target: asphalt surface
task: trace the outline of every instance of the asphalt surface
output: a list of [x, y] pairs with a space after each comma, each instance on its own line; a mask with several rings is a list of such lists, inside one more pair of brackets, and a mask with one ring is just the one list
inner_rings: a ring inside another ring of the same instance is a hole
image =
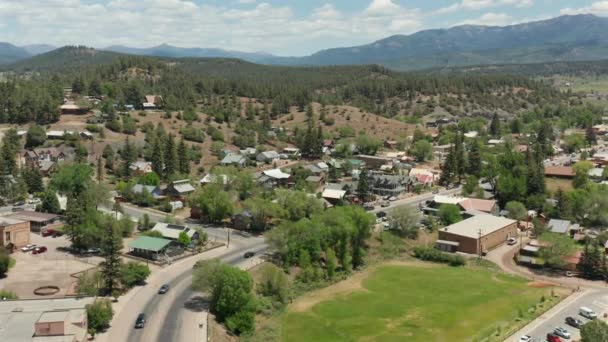
[[580, 333], [579, 329], [570, 326], [565, 323], [565, 318], [570, 316], [581, 320], [584, 322], [588, 322], [589, 320], [579, 314], [579, 308], [584, 306], [593, 310], [599, 317], [608, 312], [608, 291], [594, 291], [577, 298], [577, 299], [549, 317], [539, 325], [533, 328], [528, 332], [524, 333], [536, 339], [545, 340], [547, 333], [553, 332], [556, 327], [564, 327], [571, 335], [571, 339], [577, 340], [580, 339]]

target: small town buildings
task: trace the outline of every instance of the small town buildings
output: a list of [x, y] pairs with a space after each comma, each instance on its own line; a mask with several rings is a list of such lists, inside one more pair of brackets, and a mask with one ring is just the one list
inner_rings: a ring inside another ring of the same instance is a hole
[[344, 200], [345, 197], [347, 192], [344, 190], [332, 189], [328, 189], [326, 188], [323, 192], [321, 196], [321, 197], [329, 202], [334, 205]]
[[310, 171], [315, 175], [324, 175], [329, 171], [329, 167], [326, 163], [322, 162], [317, 163], [305, 165], [304, 168]]
[[291, 175], [282, 171], [279, 169], [273, 169], [271, 170], [266, 170], [259, 173], [254, 174], [254, 178], [258, 184], [269, 187], [283, 186], [287, 186], [291, 178]]
[[142, 104], [142, 108], [145, 110], [153, 110], [158, 109], [162, 107], [162, 97], [158, 95], [145, 95], [145, 100]]
[[229, 176], [224, 174], [213, 174], [209, 173], [204, 176], [199, 182], [201, 186], [207, 185], [210, 184], [216, 184], [227, 185], [230, 180]]
[[581, 230], [580, 225], [571, 223], [573, 222], [566, 220], [554, 219], [550, 219], [548, 223], [547, 222], [547, 227], [551, 232], [564, 234], [573, 235]]
[[180, 180], [170, 183], [165, 191], [166, 195], [177, 198], [183, 198], [195, 191], [195, 188], [191, 185], [190, 180]]
[[572, 167], [568, 166], [546, 166], [545, 169], [545, 175], [546, 177], [567, 178], [573, 178], [575, 175], [574, 169]]
[[30, 222], [22, 220], [6, 217], [0, 217], [0, 244], [10, 251], [13, 251], [30, 243]]
[[256, 156], [258, 153], [257, 149], [255, 148], [249, 147], [239, 151], [241, 155], [249, 157], [252, 156]]
[[384, 147], [390, 149], [396, 149], [398, 145], [398, 142], [393, 140], [385, 140], [384, 143]]
[[27, 300], [10, 300], [0, 301], [0, 321], [4, 327], [0, 331], [0, 341], [49, 342], [81, 342], [88, 341], [88, 321], [85, 307], [94, 303], [95, 297], [75, 297], [71, 298], [37, 299]]
[[71, 135], [75, 133], [72, 131], [64, 131], [56, 130], [46, 131], [47, 139], [52, 140], [62, 140], [64, 139], [66, 135]]
[[493, 215], [498, 215], [499, 211], [499, 207], [498, 206], [497, 201], [493, 200], [480, 199], [474, 198], [466, 198], [461, 201], [457, 203], [464, 211], [468, 211], [473, 212], [471, 211], [481, 212]]
[[50, 147], [46, 148], [38, 148], [25, 151], [22, 157], [22, 165], [32, 168], [42, 168], [43, 165], [48, 172], [53, 166], [51, 163], [57, 163], [72, 159], [75, 153], [73, 148], [69, 147]]
[[453, 252], [459, 252], [471, 254], [480, 254], [488, 251], [506, 242], [509, 238], [517, 236], [517, 221], [501, 217], [490, 215], [477, 215], [441, 229], [439, 231], [439, 237], [437, 241], [437, 247], [444, 251]]
[[597, 180], [601, 180], [603, 177], [604, 168], [593, 168], [589, 170], [588, 173], [589, 178], [590, 178], [597, 181]]
[[63, 226], [63, 224], [60, 220], [60, 216], [55, 214], [32, 211], [25, 210], [25, 211], [18, 212], [7, 216], [7, 217], [18, 220], [25, 221], [30, 223], [30, 231], [39, 233], [46, 229], [55, 229]]
[[409, 172], [409, 177], [419, 183], [421, 183], [425, 185], [431, 185], [439, 178], [438, 176], [438, 172], [435, 172], [429, 169], [419, 168], [412, 168]]
[[266, 151], [260, 153], [256, 156], [256, 160], [259, 162], [265, 163], [269, 163], [269, 164], [281, 158], [278, 152], [274, 151]]
[[248, 163], [247, 157], [244, 156], [239, 154], [232, 153], [228, 153], [221, 159], [220, 164], [223, 166], [234, 166], [239, 168], [243, 168], [247, 166], [247, 161]]
[[379, 170], [382, 165], [384, 165], [392, 163], [392, 159], [384, 157], [377, 156], [363, 155], [356, 155], [355, 158], [365, 163], [365, 166], [370, 169]]
[[88, 113], [90, 108], [87, 106], [81, 106], [76, 104], [72, 102], [68, 102], [60, 106], [60, 109], [61, 115], [81, 115], [86, 114]]
[[136, 195], [140, 194], [144, 192], [144, 190], [148, 191], [154, 198], [158, 198], [162, 197], [162, 190], [157, 186], [150, 185], [136, 184], [131, 189], [132, 193]]
[[286, 158], [282, 158], [285, 159], [298, 159], [301, 155], [300, 149], [296, 148], [284, 148], [281, 154], [281, 155], [285, 155]]
[[466, 133], [465, 132], [464, 137], [473, 139], [477, 137], [479, 133], [476, 131], [470, 131]]
[[410, 191], [412, 184], [411, 180], [408, 176], [394, 175], [372, 174], [369, 181], [372, 193], [382, 196], [394, 196], [396, 197], [406, 192]]
[[143, 161], [136, 161], [129, 166], [129, 168], [133, 174], [133, 175], [138, 176], [153, 172], [152, 164], [151, 162]]
[[495, 146], [506, 143], [505, 142], [504, 139], [500, 138], [502, 139], [492, 139], [488, 140], [488, 145], [493, 146]]
[[174, 256], [183, 253], [183, 248], [178, 242], [163, 238], [159, 238], [144, 236], [140, 236], [129, 244], [131, 255], [155, 261], [159, 261], [171, 256]]
[[164, 238], [172, 240], [177, 240], [182, 232], [186, 233], [187, 236], [191, 239], [198, 239], [198, 233], [196, 230], [189, 227], [175, 224], [171, 224], [159, 222], [152, 228], [152, 231], [156, 231], [162, 234]]

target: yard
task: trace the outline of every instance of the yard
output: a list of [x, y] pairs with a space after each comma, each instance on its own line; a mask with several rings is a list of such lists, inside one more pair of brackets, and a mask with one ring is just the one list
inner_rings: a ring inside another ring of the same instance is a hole
[[567, 179], [553, 178], [549, 177], [545, 178], [546, 187], [549, 192], [554, 193], [560, 188], [565, 192], [569, 191], [574, 189], [571, 179]]
[[495, 336], [496, 340], [503, 340], [508, 330], [531, 319], [550, 305], [546, 302], [542, 308], [536, 308], [542, 297], [550, 298], [551, 289], [540, 284], [529, 284], [525, 280], [482, 268], [454, 268], [421, 263], [417, 264], [391, 264], [378, 267], [362, 275], [357, 274], [346, 281], [304, 296], [293, 302], [283, 320], [282, 341], [483, 341], [486, 336]]

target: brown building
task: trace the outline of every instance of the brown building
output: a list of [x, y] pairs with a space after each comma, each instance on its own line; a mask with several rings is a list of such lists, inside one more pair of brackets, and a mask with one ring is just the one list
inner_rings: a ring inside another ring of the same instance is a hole
[[59, 222], [60, 216], [55, 214], [32, 211], [25, 211], [19, 212], [12, 214], [6, 217], [10, 218], [23, 221], [28, 221], [30, 224], [30, 231], [35, 232], [40, 232], [45, 229], [50, 228], [56, 229], [63, 226], [63, 223]]
[[30, 243], [30, 224], [29, 222], [6, 217], [0, 217], [0, 244], [5, 247], [11, 251], [15, 250], [14, 249], [22, 247]]
[[[44, 337], [57, 337], [56, 340], [67, 341], [86, 341], [88, 323], [87, 318], [86, 309], [71, 309], [73, 310], [51, 311], [43, 312], [36, 322], [34, 327], [35, 331], [33, 340], [45, 341]], [[62, 339], [57, 338], [62, 336]]]
[[366, 166], [370, 169], [379, 170], [382, 165], [386, 165], [387, 164], [392, 163], [392, 159], [388, 158], [375, 156], [365, 155], [359, 155], [355, 156], [355, 160], [356, 159], [364, 162]]
[[546, 166], [545, 169], [545, 176], [548, 177], [569, 178], [573, 178], [575, 175], [574, 169], [572, 167], [568, 166]]
[[471, 254], [480, 254], [480, 252], [486, 252], [504, 243], [508, 238], [517, 236], [517, 221], [505, 218], [488, 215], [477, 215], [439, 230], [439, 237], [437, 243], [437, 247], [443, 251], [454, 252], [459, 252]]

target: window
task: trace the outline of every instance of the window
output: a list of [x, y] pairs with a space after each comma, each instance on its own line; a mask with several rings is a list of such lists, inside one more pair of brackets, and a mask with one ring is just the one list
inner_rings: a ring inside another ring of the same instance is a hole
[[9, 242], [11, 241], [11, 237], [10, 232], [5, 232], [5, 242]]

